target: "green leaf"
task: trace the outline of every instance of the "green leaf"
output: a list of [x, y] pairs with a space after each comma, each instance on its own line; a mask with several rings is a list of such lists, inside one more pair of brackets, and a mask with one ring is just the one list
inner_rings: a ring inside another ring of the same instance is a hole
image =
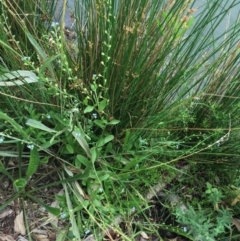
[[55, 133], [58, 131], [55, 131], [55, 130], [48, 127], [43, 124], [39, 121], [32, 119], [28, 119], [26, 123], [26, 125], [28, 125], [34, 128], [38, 129], [51, 133]]
[[28, 138], [28, 136], [26, 132], [24, 131], [22, 126], [21, 126], [16, 122], [15, 121], [15, 120], [11, 118], [6, 114], [0, 111], [0, 119], [3, 119], [10, 123], [13, 127], [17, 133], [21, 133], [25, 138]]
[[113, 135], [109, 135], [107, 136], [102, 138], [101, 137], [97, 143], [97, 146], [100, 147], [104, 146], [105, 144], [113, 140], [114, 138], [114, 136]]
[[16, 193], [7, 200], [6, 199], [2, 205], [0, 205], [0, 212], [5, 209], [9, 204], [10, 206], [12, 202], [19, 197], [20, 193], [21, 192], [18, 192]]
[[92, 147], [90, 150], [91, 156], [91, 160], [93, 164], [96, 160], [97, 158], [97, 152], [96, 147]]
[[194, 17], [192, 15], [189, 20], [187, 22], [187, 27], [189, 28], [193, 25], [194, 19]]
[[104, 129], [106, 125], [104, 125], [106, 124], [101, 121], [103, 120], [97, 120], [99, 119], [95, 120], [94, 119], [94, 123], [101, 128]]
[[67, 144], [66, 147], [67, 151], [71, 154], [75, 153], [74, 152], [74, 151], [73, 147], [69, 144]]
[[109, 122], [108, 125], [115, 125], [121, 122], [119, 121], [121, 120], [113, 120]]
[[45, 69], [50, 67], [51, 69], [51, 63], [56, 59], [61, 56], [59, 55], [61, 54], [56, 54], [58, 55], [52, 56], [46, 60], [44, 62], [41, 66], [40, 69], [40, 73], [45, 74], [46, 69], [45, 71]]
[[53, 141], [47, 141], [47, 142], [42, 144], [40, 147], [40, 149], [44, 149], [42, 150], [47, 149], [53, 145], [60, 142], [62, 140], [54, 140], [50, 139]]
[[27, 180], [24, 178], [20, 178], [16, 180], [15, 180], [13, 184], [15, 189], [17, 190], [15, 191], [20, 191], [24, 189], [27, 184]]
[[100, 102], [99, 103], [99, 107], [98, 105], [99, 112], [102, 112], [104, 110], [107, 105], [107, 101], [108, 100], [104, 99]]
[[85, 156], [78, 154], [76, 157], [76, 161], [80, 162], [82, 164], [87, 167], [90, 166], [91, 163], [90, 162]]
[[98, 86], [95, 84], [91, 84], [91, 90], [95, 92], [97, 90]]
[[103, 175], [99, 176], [101, 175], [98, 176], [100, 181], [103, 181], [109, 179], [110, 175], [108, 174], [104, 174], [106, 175]]
[[[25, 33], [27, 37], [36, 51], [42, 59], [43, 61], [44, 62], [48, 60], [47, 55], [44, 50], [39, 44], [36, 40], [36, 38], [32, 36], [32, 34], [26, 29], [25, 28]], [[51, 78], [53, 78], [53, 80], [55, 76], [54, 71], [52, 65], [48, 64], [48, 69], [51, 74]]]
[[1, 162], [0, 163], [0, 173], [2, 173], [8, 177], [12, 182], [14, 182], [14, 178], [7, 170]]
[[75, 215], [73, 211], [71, 210], [73, 210], [72, 197], [71, 199], [68, 191], [69, 189], [66, 184], [63, 184], [63, 185], [65, 192], [66, 202], [67, 200], [67, 205], [69, 212], [69, 216], [70, 216], [69, 218], [72, 226], [72, 230], [74, 235], [77, 239], [78, 240], [80, 240], [80, 236], [79, 229], [77, 224]]
[[20, 53], [16, 51], [11, 47], [10, 46], [8, 43], [10, 42], [4, 42], [5, 40], [4, 41], [0, 40], [0, 45], [4, 47], [5, 51], [7, 50], [7, 49], [13, 53], [15, 54], [13, 55], [20, 57], [21, 59], [22, 55], [20, 54], [18, 54]]
[[37, 170], [39, 165], [39, 153], [36, 147], [34, 147], [30, 152], [30, 162], [29, 162], [27, 171], [26, 176], [28, 180]]
[[84, 113], [88, 113], [93, 111], [94, 110], [94, 106], [88, 106], [84, 109]]
[[43, 157], [45, 158], [41, 159], [39, 163], [42, 164], [47, 164], [49, 159], [49, 157]]
[[74, 131], [72, 132], [71, 132], [70, 128], [69, 130], [74, 137], [78, 142], [83, 149], [86, 153], [88, 156], [89, 157], [91, 156], [90, 151], [90, 149], [87, 142], [86, 141], [81, 134], [80, 136], [79, 133]]
[[141, 157], [134, 157], [136, 158], [132, 158], [126, 165], [122, 170], [123, 172], [127, 171], [132, 168], [135, 168], [137, 164], [141, 163], [144, 159], [144, 157], [140, 158]]

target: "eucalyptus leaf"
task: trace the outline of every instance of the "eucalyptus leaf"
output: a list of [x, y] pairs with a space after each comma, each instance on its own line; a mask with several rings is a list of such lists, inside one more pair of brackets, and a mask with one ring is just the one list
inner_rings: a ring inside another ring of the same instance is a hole
[[43, 124], [39, 121], [32, 119], [28, 119], [26, 123], [26, 125], [28, 125], [34, 128], [38, 129], [51, 133], [55, 133], [58, 131], [54, 131], [56, 130], [50, 128]]
[[23, 70], [16, 70], [18, 71], [14, 71], [0, 75], [0, 86], [17, 86], [22, 85], [28, 83], [26, 84], [34, 83], [38, 82], [38, 78], [34, 72]]

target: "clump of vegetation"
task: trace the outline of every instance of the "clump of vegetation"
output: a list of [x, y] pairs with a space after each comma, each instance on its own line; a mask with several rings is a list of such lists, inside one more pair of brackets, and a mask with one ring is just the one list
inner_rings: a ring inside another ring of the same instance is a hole
[[[55, 216], [70, 223], [60, 234], [67, 240], [80, 240], [90, 233], [99, 241], [105, 235], [112, 241], [114, 234], [126, 240], [132, 240], [140, 233], [133, 228], [124, 228], [119, 224], [138, 219], [149, 224], [148, 229], [141, 226], [141, 231], [161, 237], [159, 229], [166, 229], [193, 240], [214, 240], [219, 237], [224, 238], [236, 230], [231, 227], [232, 218], [238, 214], [238, 201], [233, 202], [239, 195], [231, 190], [230, 185], [238, 186], [233, 177], [238, 175], [239, 139], [239, 99], [237, 93], [239, 86], [239, 44], [236, 39], [240, 30], [238, 21], [225, 34], [225, 39], [216, 46], [216, 40], [204, 32], [212, 21], [210, 31], [214, 32], [219, 22], [235, 5], [237, 0], [225, 10], [218, 11], [223, 1], [217, 0], [200, 11], [191, 7], [191, 1], [149, 1], [109, 0], [79, 1], [75, 3], [73, 38], [65, 36], [64, 21], [52, 22], [57, 0], [53, 2], [29, 0], [27, 4], [20, 0], [13, 3], [4, 0], [0, 4], [0, 117], [2, 121], [0, 128], [1, 156], [0, 171], [12, 184], [12, 194], [0, 207], [1, 211], [17, 198], [38, 203]], [[181, 199], [190, 203], [187, 210], [179, 210], [169, 204], [169, 198], [164, 199], [171, 215], [176, 214], [178, 223], [188, 227], [188, 235], [179, 226], [161, 225], [154, 224], [146, 214], [153, 196], [159, 196], [163, 191], [175, 194], [177, 189], [183, 189], [182, 182], [191, 193], [178, 194]], [[42, 193], [52, 187], [63, 189], [62, 193]], [[212, 204], [212, 197], [222, 189], [225, 194]], [[209, 183], [205, 192], [205, 184], [213, 179], [215, 190]], [[56, 208], [49, 204], [56, 199], [59, 204]], [[231, 211], [226, 203], [229, 197], [232, 202]], [[203, 177], [198, 184], [198, 174], [203, 172]], [[192, 191], [193, 185], [201, 187], [198, 191]], [[185, 200], [186, 196], [191, 195], [193, 199]], [[50, 183], [40, 181], [51, 178]], [[64, 1], [63, 12], [67, 9]]]

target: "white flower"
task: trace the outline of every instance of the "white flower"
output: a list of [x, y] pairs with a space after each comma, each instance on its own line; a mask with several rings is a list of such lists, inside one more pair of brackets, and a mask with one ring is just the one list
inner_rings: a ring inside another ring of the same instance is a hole
[[23, 56], [21, 59], [23, 62], [30, 61], [30, 57], [28, 56]]
[[34, 146], [33, 144], [28, 144], [27, 147], [31, 150], [33, 150]]
[[94, 113], [92, 115], [94, 119], [97, 119], [97, 115], [98, 114]]
[[51, 25], [52, 28], [54, 28], [60, 25], [59, 24], [58, 22], [52, 22]]
[[101, 186], [98, 190], [98, 192], [102, 193], [103, 192], [103, 188]]
[[66, 213], [61, 213], [60, 217], [62, 218], [60, 219], [64, 219], [68, 216], [67, 215]]
[[132, 213], [136, 212], [136, 207], [133, 207], [131, 210]]
[[81, 135], [81, 133], [77, 132], [75, 132], [75, 136], [78, 137], [82, 136]]
[[4, 137], [1, 136], [0, 138], [0, 142], [1, 144], [4, 140]]

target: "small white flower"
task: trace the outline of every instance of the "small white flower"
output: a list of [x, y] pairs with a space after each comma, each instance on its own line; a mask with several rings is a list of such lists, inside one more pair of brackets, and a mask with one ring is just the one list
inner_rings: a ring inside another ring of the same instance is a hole
[[131, 212], [134, 212], [132, 213], [136, 212], [136, 207], [133, 207], [131, 210]]
[[52, 22], [51, 25], [52, 28], [54, 28], [60, 25], [59, 24], [58, 22]]
[[93, 74], [92, 78], [94, 81], [97, 77], [97, 75], [95, 74]]
[[28, 56], [23, 56], [21, 59], [23, 62], [30, 61], [30, 57]]
[[31, 150], [33, 150], [34, 146], [33, 144], [28, 144], [27, 147]]
[[84, 234], [85, 232], [85, 235], [87, 235], [92, 231], [88, 230], [85, 230]]
[[187, 229], [184, 225], [183, 230], [185, 232], [187, 232]]
[[61, 213], [60, 216], [61, 219], [65, 219], [67, 216], [67, 214], [65, 213]]
[[52, 117], [48, 114], [46, 117], [49, 119]]
[[1, 144], [4, 140], [4, 137], [1, 136], [0, 138], [0, 142]]
[[75, 132], [75, 136], [78, 137], [82, 136], [81, 135], [81, 133], [77, 132]]
[[94, 119], [97, 119], [97, 115], [98, 114], [94, 113], [92, 115]]
[[98, 192], [102, 193], [103, 192], [103, 188], [101, 186], [98, 190]]

